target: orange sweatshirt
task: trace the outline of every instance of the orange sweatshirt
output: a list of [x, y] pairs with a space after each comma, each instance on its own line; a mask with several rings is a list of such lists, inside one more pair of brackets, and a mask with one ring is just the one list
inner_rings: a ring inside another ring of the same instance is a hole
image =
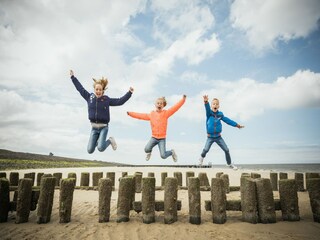
[[159, 139], [161, 139], [166, 138], [166, 134], [167, 128], [168, 118], [176, 112], [185, 102], [185, 98], [183, 98], [177, 103], [173, 106], [167, 110], [163, 110], [159, 112], [157, 111], [152, 111], [152, 112], [148, 114], [146, 113], [142, 113], [128, 112], [128, 115], [132, 117], [137, 119], [150, 121], [152, 132], [152, 137]]

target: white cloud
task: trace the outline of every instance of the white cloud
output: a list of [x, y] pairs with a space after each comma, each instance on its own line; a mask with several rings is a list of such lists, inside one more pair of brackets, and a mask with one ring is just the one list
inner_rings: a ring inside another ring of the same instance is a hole
[[318, 21], [320, 17], [320, 1], [316, 0], [309, 0], [305, 1], [297, 0], [270, 0], [266, 1], [262, 0], [246, 1], [240, 0], [236, 0], [231, 4], [230, 17], [233, 27], [245, 32], [246, 35], [251, 46], [260, 52], [274, 48], [279, 40], [286, 42], [293, 39], [301, 38], [305, 38], [312, 32], [318, 28]]
[[252, 118], [263, 113], [268, 110], [278, 109], [285, 110], [300, 108], [307, 108], [320, 107], [320, 73], [315, 73], [308, 70], [300, 70], [291, 76], [287, 77], [280, 77], [272, 83], [261, 83], [252, 79], [244, 78], [234, 82], [218, 81], [212, 81], [213, 88], [208, 87], [208, 89], [204, 91], [204, 90], [192, 97], [186, 104], [188, 109], [192, 109], [196, 112], [192, 115], [187, 112], [182, 116], [188, 119], [199, 121], [203, 115], [202, 96], [208, 94], [210, 99], [216, 97], [220, 99], [220, 110], [225, 113], [226, 116], [244, 121]]

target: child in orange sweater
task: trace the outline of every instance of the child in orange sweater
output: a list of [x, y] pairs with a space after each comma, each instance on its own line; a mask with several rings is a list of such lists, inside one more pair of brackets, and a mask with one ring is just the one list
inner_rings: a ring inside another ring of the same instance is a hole
[[137, 119], [150, 121], [152, 133], [152, 137], [147, 144], [144, 149], [147, 154], [146, 158], [147, 162], [150, 159], [152, 150], [156, 145], [158, 145], [161, 157], [161, 158], [165, 159], [171, 155], [175, 163], [177, 160], [177, 156], [174, 150], [166, 151], [166, 135], [168, 119], [171, 116], [185, 103], [186, 95], [183, 95], [183, 98], [177, 103], [173, 106], [167, 110], [162, 109], [167, 105], [166, 99], [163, 97], [158, 98], [155, 103], [156, 110], [149, 113], [143, 113], [127, 112], [128, 115], [132, 117]]

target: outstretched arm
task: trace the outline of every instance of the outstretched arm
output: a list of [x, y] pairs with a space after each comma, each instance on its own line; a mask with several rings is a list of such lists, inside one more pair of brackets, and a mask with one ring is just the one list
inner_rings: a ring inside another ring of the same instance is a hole
[[206, 114], [207, 117], [210, 117], [211, 113], [211, 109], [210, 107], [208, 95], [204, 95], [203, 98], [205, 106]]
[[130, 97], [131, 97], [134, 90], [132, 87], [130, 87], [128, 92], [123, 96], [120, 98], [110, 98], [110, 106], [118, 106], [122, 105], [127, 101], [128, 101]]
[[142, 120], [150, 120], [150, 115], [146, 113], [141, 113], [131, 112], [127, 112], [128, 115], [134, 118]]
[[169, 117], [174, 114], [177, 110], [179, 110], [180, 107], [184, 104], [186, 99], [186, 95], [183, 95], [183, 98], [177, 103], [173, 106], [167, 110], [168, 117]]
[[90, 93], [86, 90], [84, 88], [78, 80], [74, 75], [74, 74], [73, 70], [70, 70], [70, 75], [73, 83], [77, 90], [83, 98], [84, 98], [87, 102], [90, 97]]

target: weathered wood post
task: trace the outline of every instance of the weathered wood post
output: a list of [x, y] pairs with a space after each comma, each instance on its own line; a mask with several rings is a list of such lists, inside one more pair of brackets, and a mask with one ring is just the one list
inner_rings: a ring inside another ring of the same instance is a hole
[[56, 183], [55, 181], [56, 186], [60, 186], [60, 181], [62, 178], [62, 173], [53, 173], [53, 177], [57, 178], [56, 179]]
[[143, 223], [149, 224], [155, 222], [155, 178], [153, 177], [147, 177], [142, 179], [142, 211]]
[[89, 187], [90, 175], [90, 173], [88, 172], [83, 172], [81, 173], [80, 186], [85, 187]]
[[288, 173], [280, 172], [279, 174], [279, 178], [280, 180], [284, 179], [288, 179]]
[[28, 178], [32, 179], [32, 186], [34, 186], [35, 180], [35, 172], [30, 172], [32, 173], [26, 173], [24, 174], [24, 178]]
[[32, 190], [33, 180], [29, 178], [24, 178], [19, 180], [18, 189], [18, 194], [16, 208], [16, 218], [15, 223], [23, 223], [28, 222], [29, 214], [30, 214], [31, 202]]
[[112, 190], [112, 180], [109, 178], [101, 178], [99, 181], [99, 223], [105, 222], [109, 222], [110, 216], [110, 209]]
[[164, 200], [164, 223], [166, 224], [170, 224], [176, 222], [178, 218], [177, 211], [177, 196], [178, 182], [177, 178], [173, 177], [167, 177], [165, 181]]
[[197, 224], [197, 225], [201, 224], [201, 202], [200, 185], [200, 181], [198, 177], [189, 177], [188, 180], [189, 181], [188, 188], [189, 208], [189, 222], [192, 224]]
[[226, 212], [226, 196], [224, 182], [221, 178], [212, 178], [211, 181], [211, 203], [212, 217], [213, 223], [222, 224], [226, 222], [226, 217], [227, 219]]
[[19, 173], [17, 172], [10, 172], [9, 178], [10, 186], [18, 186], [19, 180]]
[[166, 179], [168, 175], [167, 172], [162, 172], [161, 175], [161, 186], [165, 186], [165, 179]]
[[256, 179], [260, 179], [261, 178], [261, 174], [252, 172], [251, 174], [251, 178]]
[[258, 217], [257, 198], [256, 189], [256, 185], [255, 181], [251, 177], [243, 175], [240, 180], [241, 180], [240, 193], [241, 191], [241, 201], [242, 221], [254, 224], [258, 223], [259, 218]]
[[226, 193], [230, 193], [230, 189], [229, 176], [228, 174], [222, 174], [220, 177], [223, 181], [224, 182], [225, 192]]
[[206, 172], [202, 172], [198, 173], [198, 175], [200, 182], [200, 186], [210, 186], [208, 178]]
[[131, 219], [129, 219], [129, 215], [131, 207], [132, 194], [133, 186], [135, 185], [134, 178], [132, 177], [124, 177], [120, 179], [118, 194], [117, 213], [117, 222], [127, 222]]
[[305, 191], [304, 186], [304, 174], [302, 173], [295, 173], [295, 182], [296, 180], [297, 191]]
[[72, 172], [68, 173], [67, 179], [68, 178], [74, 178], [75, 180], [75, 186], [77, 186], [77, 174], [75, 172]]
[[273, 192], [274, 191], [278, 191], [278, 173], [274, 172], [271, 172], [270, 175], [270, 179]]
[[42, 177], [40, 185], [40, 194], [38, 202], [37, 217], [37, 222], [38, 224], [50, 222], [52, 210], [54, 194], [56, 177]]
[[294, 179], [281, 179], [279, 182], [279, 192], [280, 200], [282, 215], [282, 219], [285, 221], [299, 221], [300, 219], [298, 201], [297, 189], [296, 182]]
[[36, 177], [37, 181], [37, 186], [40, 186], [41, 182], [41, 179], [44, 174], [45, 173], [37, 173], [37, 179]]
[[320, 178], [311, 178], [309, 179], [308, 180], [308, 189], [310, 202], [313, 215], [314, 222], [316, 222], [320, 223]]
[[148, 172], [148, 175], [146, 176], [151, 177], [155, 177], [155, 173], [153, 172]]
[[178, 182], [178, 186], [182, 186], [182, 173], [180, 172], [174, 172], [174, 177], [176, 177]]
[[92, 185], [93, 187], [97, 187], [99, 182], [99, 179], [103, 178], [103, 172], [93, 172], [92, 175]]
[[264, 223], [275, 223], [276, 221], [275, 206], [271, 184], [270, 179], [266, 179], [262, 178], [256, 180], [257, 196], [258, 208], [259, 218], [259, 222]]
[[141, 193], [142, 187], [142, 175], [144, 175], [140, 172], [136, 172], [134, 173], [135, 181], [135, 192], [137, 193]]
[[110, 179], [111, 181], [112, 187], [115, 187], [115, 172], [107, 172], [106, 175], [106, 177]]
[[60, 223], [67, 223], [71, 221], [72, 204], [73, 200], [73, 196], [75, 184], [75, 179], [73, 178], [68, 178], [66, 179], [61, 179], [60, 186], [59, 208]]
[[7, 222], [10, 203], [10, 191], [9, 186], [10, 184], [8, 179], [4, 178], [0, 178], [0, 223], [5, 222]]
[[309, 188], [309, 179], [318, 178], [320, 178], [320, 177], [319, 173], [311, 172], [307, 172], [306, 174], [305, 172], [306, 182], [306, 189], [308, 192]]
[[191, 171], [187, 171], [186, 174], [186, 186], [188, 187], [189, 186], [188, 179], [190, 177], [194, 177], [195, 175], [195, 173]]

